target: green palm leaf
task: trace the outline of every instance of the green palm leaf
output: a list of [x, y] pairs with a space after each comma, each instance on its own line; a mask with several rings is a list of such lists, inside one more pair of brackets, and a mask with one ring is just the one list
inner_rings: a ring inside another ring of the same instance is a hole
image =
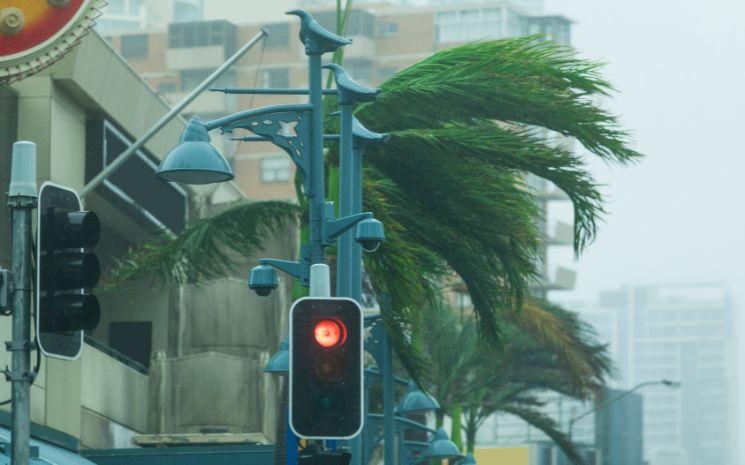
[[106, 288], [111, 289], [120, 283], [151, 275], [171, 284], [197, 284], [224, 276], [236, 266], [236, 255], [247, 255], [256, 253], [261, 250], [265, 240], [292, 224], [296, 224], [300, 211], [296, 205], [279, 201], [261, 202], [240, 202], [211, 217], [195, 221], [177, 236], [162, 235], [153, 241], [141, 245], [130, 251], [127, 257], [110, 270], [105, 280]]

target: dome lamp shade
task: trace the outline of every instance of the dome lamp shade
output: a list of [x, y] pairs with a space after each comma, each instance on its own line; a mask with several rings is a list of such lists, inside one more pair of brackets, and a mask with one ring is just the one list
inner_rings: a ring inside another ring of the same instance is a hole
[[204, 123], [199, 117], [195, 116], [190, 120], [181, 137], [180, 143], [169, 152], [157, 170], [157, 175], [164, 180], [186, 184], [208, 184], [229, 181], [233, 179], [234, 175], [229, 163], [211, 142], [207, 129]]

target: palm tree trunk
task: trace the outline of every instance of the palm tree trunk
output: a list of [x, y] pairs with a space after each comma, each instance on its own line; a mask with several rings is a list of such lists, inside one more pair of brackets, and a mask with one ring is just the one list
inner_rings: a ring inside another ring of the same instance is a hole
[[445, 411], [442, 407], [440, 409], [436, 411], [436, 428], [440, 428], [443, 427], [444, 421]]
[[477, 413], [475, 408], [469, 408], [466, 420], [467, 423], [466, 428], [466, 438], [467, 452], [473, 454], [474, 452], [476, 435], [478, 427], [476, 423], [476, 413]]
[[277, 413], [277, 420], [275, 430], [275, 442], [274, 465], [286, 465], [286, 444], [288, 420], [289, 397], [288, 388], [288, 377], [282, 376], [280, 380], [282, 386], [281, 390], [281, 394], [279, 409]]
[[461, 431], [462, 427], [461, 420], [462, 422], [462, 408], [461, 404], [455, 404], [451, 409], [452, 426], [451, 433], [451, 439], [456, 445], [461, 452], [463, 447]]

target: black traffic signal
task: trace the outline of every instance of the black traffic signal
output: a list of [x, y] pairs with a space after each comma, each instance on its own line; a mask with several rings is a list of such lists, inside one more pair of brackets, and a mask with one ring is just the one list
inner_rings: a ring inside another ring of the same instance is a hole
[[339, 298], [304, 298], [295, 302], [290, 313], [290, 426], [297, 436], [307, 438], [341, 439], [354, 437], [361, 429], [363, 424], [362, 396], [363, 382], [363, 312], [353, 299]]
[[100, 318], [99, 301], [88, 291], [99, 283], [100, 272], [99, 259], [89, 250], [97, 245], [100, 237], [100, 222], [95, 212], [81, 211], [82, 207], [79, 197], [73, 189], [46, 182], [42, 186], [39, 193], [38, 215], [36, 328], [39, 344], [43, 353], [48, 356], [67, 359], [77, 358], [81, 352], [83, 340], [83, 330], [92, 330], [97, 326]]

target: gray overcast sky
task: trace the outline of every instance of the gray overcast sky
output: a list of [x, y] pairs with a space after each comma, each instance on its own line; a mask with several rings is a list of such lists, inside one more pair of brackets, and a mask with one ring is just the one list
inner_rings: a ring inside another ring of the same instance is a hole
[[[599, 290], [616, 288], [620, 284], [644, 284], [685, 281], [722, 281], [728, 284], [740, 301], [745, 301], [745, 210], [743, 206], [743, 174], [745, 167], [743, 144], [745, 101], [745, 3], [741, 0], [630, 0], [619, 2], [596, 0], [546, 0], [547, 13], [562, 13], [574, 20], [573, 43], [583, 56], [608, 63], [604, 73], [620, 91], [606, 104], [634, 134], [634, 146], [648, 156], [640, 164], [628, 167], [607, 167], [601, 163], [593, 163], [593, 170], [608, 196], [608, 214], [597, 239], [575, 265], [579, 273], [576, 296], [590, 299]], [[555, 257], [563, 261], [571, 258], [568, 251]]]
[[[574, 266], [579, 272], [576, 291], [563, 297], [554, 292], [554, 297], [593, 299], [598, 291], [628, 285], [696, 281], [719, 281], [727, 284], [736, 298], [736, 334], [744, 336], [745, 282], [745, 149], [745, 0], [632, 0], [612, 2], [601, 0], [546, 0], [547, 12], [564, 14], [574, 20], [573, 43], [583, 56], [608, 62], [605, 74], [621, 92], [606, 103], [634, 133], [635, 147], [648, 156], [639, 165], [622, 168], [593, 163], [593, 170], [609, 197], [608, 214], [595, 241]], [[745, 380], [745, 343], [739, 343], [740, 386]], [[745, 417], [745, 396], [740, 389], [739, 418]], [[554, 254], [559, 261], [568, 262], [570, 252]], [[745, 447], [740, 446], [740, 463], [745, 463]], [[566, 208], [556, 208], [558, 216], [568, 215]]]

